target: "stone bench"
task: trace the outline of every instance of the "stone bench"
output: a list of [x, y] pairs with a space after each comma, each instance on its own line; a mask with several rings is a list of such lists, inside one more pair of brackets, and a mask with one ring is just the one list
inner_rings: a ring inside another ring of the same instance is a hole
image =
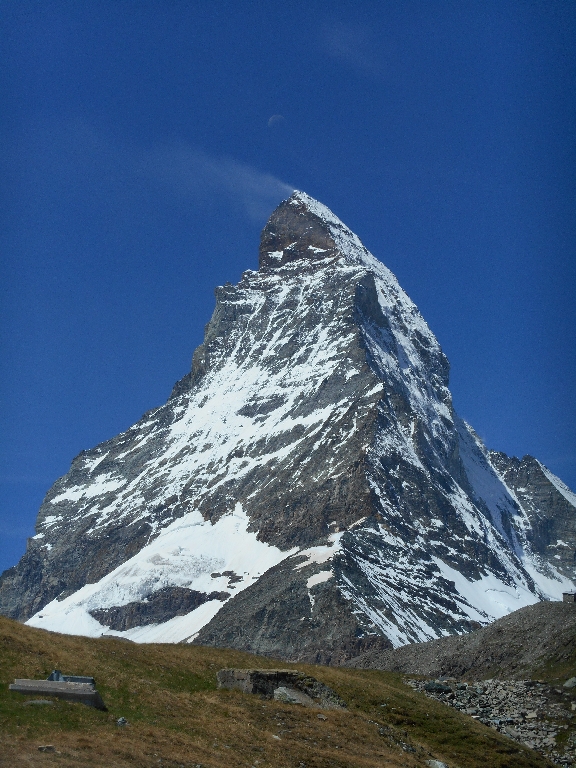
[[45, 680], [16, 679], [13, 684], [9, 684], [9, 690], [20, 693], [30, 695], [47, 695], [74, 702], [79, 702], [96, 708], [103, 711], [107, 710], [101, 696], [92, 683]]

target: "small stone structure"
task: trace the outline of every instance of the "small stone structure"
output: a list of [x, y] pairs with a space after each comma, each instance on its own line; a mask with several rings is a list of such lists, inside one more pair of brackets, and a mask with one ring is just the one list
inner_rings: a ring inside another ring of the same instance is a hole
[[576, 601], [576, 591], [571, 591], [569, 592], [563, 592], [562, 596], [563, 602], [575, 603]]
[[9, 690], [20, 693], [36, 695], [40, 694], [53, 696], [64, 700], [83, 703], [103, 711], [108, 711], [101, 696], [95, 687], [95, 681], [93, 677], [75, 676], [65, 676], [58, 670], [54, 670], [47, 680], [16, 679], [13, 684], [9, 684]]
[[339, 709], [347, 707], [345, 702], [331, 689], [314, 678], [303, 674], [295, 670], [277, 669], [239, 669], [230, 668], [221, 670], [217, 674], [218, 688], [233, 689], [288, 703], [320, 707], [326, 709]]

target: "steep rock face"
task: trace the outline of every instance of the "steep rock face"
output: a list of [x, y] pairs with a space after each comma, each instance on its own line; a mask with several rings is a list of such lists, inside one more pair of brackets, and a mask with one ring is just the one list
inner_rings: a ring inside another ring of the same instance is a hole
[[[262, 234], [259, 271], [244, 273], [239, 284], [217, 288], [216, 307], [189, 374], [176, 384], [169, 402], [147, 414], [125, 433], [75, 458], [69, 473], [54, 484], [40, 510], [36, 532], [21, 563], [1, 576], [0, 611], [36, 626], [86, 634], [119, 633], [140, 641], [190, 641], [235, 647], [287, 658], [339, 663], [360, 653], [469, 630], [520, 606], [560, 594], [574, 574], [557, 568], [532, 527], [537, 515], [552, 516], [544, 498], [531, 493], [522, 502], [471, 428], [455, 415], [448, 386], [448, 363], [432, 332], [394, 277], [329, 210], [303, 193], [296, 193], [273, 213]], [[576, 508], [566, 496], [566, 526], [574, 525]]]
[[576, 518], [574, 511], [576, 504], [576, 495], [557, 477], [533, 457], [527, 455], [521, 459], [509, 457], [502, 453], [493, 451], [489, 453], [491, 461], [526, 512], [530, 523], [527, 537], [533, 550], [544, 559], [552, 562], [557, 570], [572, 581], [576, 581]]

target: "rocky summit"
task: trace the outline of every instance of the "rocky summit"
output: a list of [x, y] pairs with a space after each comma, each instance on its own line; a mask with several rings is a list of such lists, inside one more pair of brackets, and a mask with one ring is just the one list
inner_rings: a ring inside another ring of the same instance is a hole
[[228, 647], [294, 660], [339, 664], [362, 653], [466, 632], [537, 601], [561, 599], [562, 592], [573, 589], [576, 572], [576, 495], [534, 458], [515, 459], [486, 449], [472, 428], [455, 414], [448, 385], [449, 364], [431, 330], [390, 271], [366, 250], [358, 238], [322, 204], [297, 191], [275, 210], [262, 233], [259, 270], [245, 272], [239, 284], [217, 288], [216, 306], [188, 375], [176, 384], [167, 403], [151, 411], [127, 431], [75, 458], [68, 474], [56, 481], [41, 506], [34, 535], [21, 562], [1, 575], [0, 612], [38, 628], [92, 636], [115, 635], [141, 642], [189, 642]]

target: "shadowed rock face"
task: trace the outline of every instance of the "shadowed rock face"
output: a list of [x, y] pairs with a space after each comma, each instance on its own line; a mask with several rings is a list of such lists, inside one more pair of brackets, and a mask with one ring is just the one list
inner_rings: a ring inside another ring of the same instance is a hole
[[202, 629], [194, 641], [196, 644], [229, 647], [273, 657], [280, 657], [312, 663], [336, 665], [369, 649], [391, 648], [389, 639], [376, 632], [363, 616], [354, 615], [350, 610], [349, 601], [345, 599], [335, 582], [326, 581], [314, 590], [316, 596], [312, 606], [306, 582], [319, 570], [315, 565], [304, 566], [295, 578], [293, 561], [288, 560], [271, 569], [252, 585], [226, 604], [210, 623]]
[[304, 201], [298, 201], [293, 204], [282, 205], [273, 213], [262, 232], [259, 253], [259, 269], [274, 269], [287, 263], [297, 261], [314, 262], [337, 256], [338, 250], [329, 228], [319, 217], [310, 216], [309, 208]]
[[[0, 578], [0, 611], [48, 629], [98, 635], [113, 627], [138, 641], [189, 641], [234, 647], [293, 660], [340, 663], [363, 652], [471, 630], [509, 610], [568, 588], [557, 572], [553, 537], [572, 536], [576, 508], [540, 465], [539, 484], [506, 474], [503, 455], [489, 454], [473, 430], [455, 414], [448, 388], [448, 362], [432, 332], [394, 277], [328, 209], [302, 193], [296, 193], [273, 213], [262, 234], [259, 272], [246, 271], [238, 285], [217, 288], [215, 309], [201, 346], [194, 353], [191, 372], [177, 383], [167, 403], [147, 413], [132, 428], [74, 459], [70, 472], [51, 487], [39, 512], [35, 535], [20, 563]], [[564, 577], [572, 575], [562, 559]]]

